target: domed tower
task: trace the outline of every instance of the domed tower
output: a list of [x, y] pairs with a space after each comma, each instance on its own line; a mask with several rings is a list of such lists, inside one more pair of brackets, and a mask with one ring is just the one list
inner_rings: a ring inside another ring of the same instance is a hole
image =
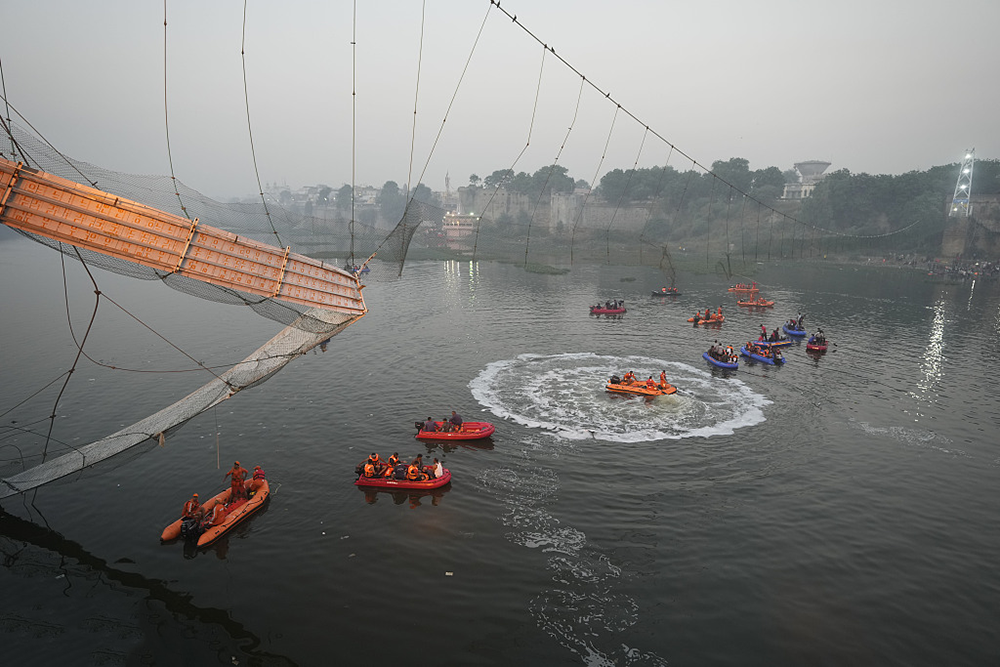
[[802, 183], [815, 183], [822, 179], [823, 173], [831, 164], [830, 162], [814, 160], [795, 163], [794, 166], [801, 176]]
[[796, 183], [786, 183], [782, 199], [802, 199], [810, 196], [818, 183], [823, 179], [823, 173], [831, 164], [830, 162], [814, 160], [795, 163], [794, 167], [800, 176], [800, 181]]

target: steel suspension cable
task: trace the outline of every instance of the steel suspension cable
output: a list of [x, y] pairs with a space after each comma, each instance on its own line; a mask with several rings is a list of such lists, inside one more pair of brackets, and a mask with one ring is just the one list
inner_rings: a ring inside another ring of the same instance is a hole
[[257, 184], [265, 215], [279, 246], [284, 247], [274, 223], [266, 199], [261, 182], [254, 144], [251, 120], [248, 90], [246, 62], [245, 54], [247, 9], [247, 0], [244, 1], [241, 41], [241, 55], [244, 97], [247, 119], [248, 135], [251, 153]]

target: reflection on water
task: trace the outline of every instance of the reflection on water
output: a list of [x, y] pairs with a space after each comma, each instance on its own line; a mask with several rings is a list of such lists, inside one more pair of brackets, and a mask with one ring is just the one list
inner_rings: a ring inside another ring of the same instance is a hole
[[451, 489], [451, 482], [443, 486], [435, 489], [412, 490], [392, 489], [362, 486], [355, 487], [363, 493], [366, 503], [375, 504], [382, 497], [390, 497], [395, 505], [408, 504], [409, 509], [414, 509], [428, 502], [432, 506], [438, 506], [446, 493]]
[[934, 315], [931, 325], [927, 343], [921, 361], [922, 378], [916, 384], [925, 393], [931, 390], [941, 376], [944, 344], [944, 331], [946, 318], [944, 302], [940, 300], [932, 307]]
[[[6, 569], [36, 581], [32, 596], [5, 598], [1, 629], [38, 638], [33, 642], [5, 641], [5, 664], [58, 664], [57, 656], [89, 654], [95, 664], [171, 664], [199, 664], [218, 659], [220, 650], [234, 661], [278, 665], [294, 665], [288, 658], [261, 649], [261, 639], [232, 618], [229, 610], [192, 604], [192, 594], [174, 589], [172, 583], [126, 570], [134, 564], [123, 558], [112, 565], [54, 531], [0, 511], [0, 549]], [[183, 647], [169, 643], [175, 631], [185, 635]], [[100, 608], [86, 613], [86, 599], [98, 599]]]

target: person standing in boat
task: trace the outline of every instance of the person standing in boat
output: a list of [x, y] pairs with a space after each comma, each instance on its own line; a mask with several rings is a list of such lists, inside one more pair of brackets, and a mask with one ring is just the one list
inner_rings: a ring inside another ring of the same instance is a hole
[[665, 369], [661, 371], [659, 381], [659, 385], [661, 389], [665, 389], [668, 384], [666, 378]]
[[460, 431], [463, 423], [462, 417], [453, 410], [451, 413], [452, 417], [448, 420], [454, 431]]
[[246, 499], [246, 490], [243, 483], [249, 471], [241, 467], [239, 461], [235, 461], [232, 469], [225, 474], [224, 480], [231, 476], [231, 491], [229, 501], [233, 502], [238, 499]]

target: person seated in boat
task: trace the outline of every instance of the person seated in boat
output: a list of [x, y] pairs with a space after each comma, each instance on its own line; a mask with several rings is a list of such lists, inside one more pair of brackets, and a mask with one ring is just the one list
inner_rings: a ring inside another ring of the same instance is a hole
[[374, 468], [375, 476], [379, 476], [382, 472], [384, 467], [386, 466], [386, 462], [380, 458], [378, 454], [373, 452], [368, 458], [366, 462], [367, 464], [371, 464]]
[[437, 430], [437, 426], [430, 416], [428, 416], [423, 425], [422, 430], [425, 431], [432, 431], [432, 432]]
[[387, 459], [387, 468], [394, 468], [399, 462], [399, 457], [397, 452], [395, 452]]
[[435, 457], [431, 465], [424, 466], [421, 468], [421, 472], [425, 473], [428, 479], [433, 479], [440, 476], [436, 471], [440, 465], [437, 458]]
[[246, 469], [242, 468], [239, 461], [235, 461], [232, 469], [225, 474], [224, 479], [231, 476], [231, 490], [229, 502], [233, 502], [237, 500], [246, 498], [246, 491], [243, 481], [249, 473]]
[[826, 341], [825, 336], [822, 329], [818, 329], [816, 333], [813, 336], [813, 340], [814, 344], [819, 345], [825, 345]]
[[205, 515], [202, 524], [203, 531], [221, 524], [223, 524], [228, 514], [228, 511], [223, 503], [217, 501], [213, 506]]
[[411, 481], [422, 481], [427, 479], [426, 473], [422, 473], [419, 466], [415, 464], [411, 464], [407, 469], [406, 474], [406, 480]]
[[652, 377], [653, 376], [649, 376], [645, 384], [648, 390], [652, 390], [656, 389], [656, 384]]
[[440, 478], [443, 474], [443, 467], [436, 457], [433, 460], [433, 478]]
[[451, 418], [448, 420], [452, 427], [452, 430], [457, 431], [461, 431], [464, 422], [463, 418], [459, 415], [453, 410], [451, 413]]
[[449, 432], [452, 430], [452, 426], [448, 420], [447, 417], [443, 417], [440, 422], [440, 426], [438, 428], [439, 431], [444, 432]]
[[402, 480], [406, 478], [406, 473], [408, 468], [407, 464], [401, 462], [396, 465], [394, 470], [393, 475], [396, 480]]
[[259, 490], [263, 487], [266, 476], [264, 471], [259, 465], [254, 468], [252, 475], [248, 497], [253, 498]]
[[184, 504], [182, 511], [182, 519], [192, 518], [190, 519], [200, 520], [204, 513], [204, 511], [200, 504], [198, 494], [194, 493], [191, 499]]
[[367, 478], [373, 478], [377, 476], [376, 470], [374, 465], [368, 460], [363, 467], [363, 476]]
[[412, 460], [410, 465], [415, 465], [419, 470], [423, 468], [423, 461], [422, 454], [423, 453], [419, 454]]

